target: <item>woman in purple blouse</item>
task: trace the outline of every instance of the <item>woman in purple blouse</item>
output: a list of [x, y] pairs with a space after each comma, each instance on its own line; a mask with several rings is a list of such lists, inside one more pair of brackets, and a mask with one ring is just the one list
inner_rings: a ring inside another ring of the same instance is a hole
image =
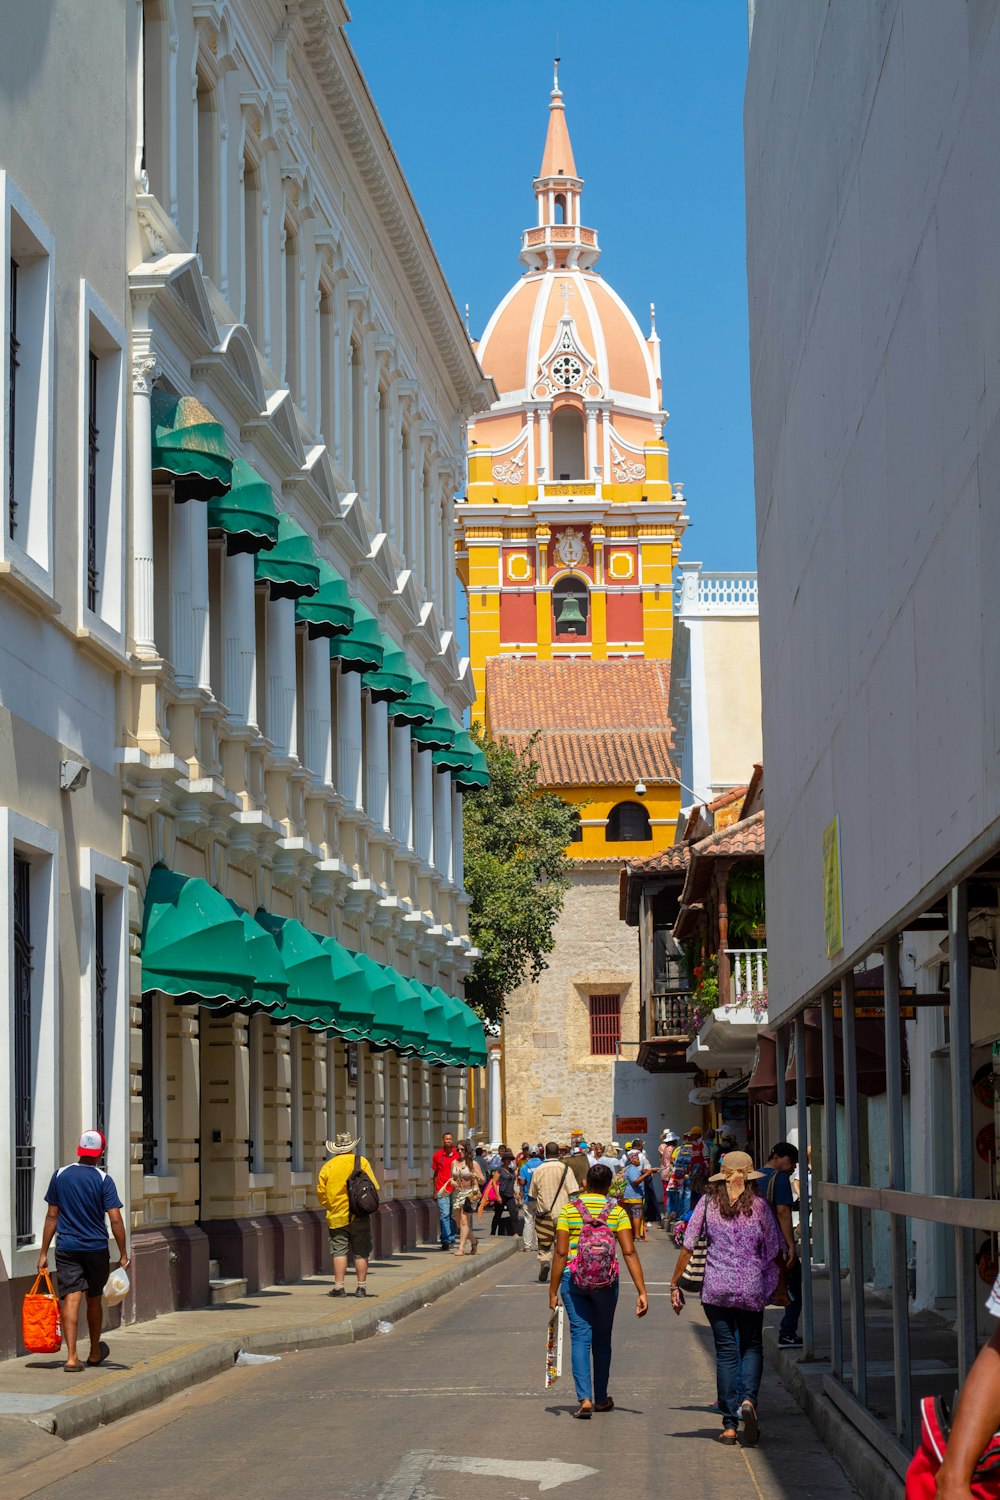
[[709, 1188], [692, 1213], [671, 1283], [671, 1304], [678, 1315], [685, 1304], [679, 1281], [702, 1234], [707, 1237], [707, 1255], [701, 1299], [714, 1336], [716, 1351], [718, 1403], [724, 1425], [718, 1441], [734, 1446], [742, 1419], [744, 1442], [752, 1446], [759, 1438], [757, 1403], [763, 1365], [763, 1311], [774, 1292], [779, 1278], [778, 1258], [786, 1252], [784, 1238], [769, 1204], [758, 1196], [752, 1182], [762, 1177], [747, 1153], [729, 1152], [721, 1160], [720, 1171], [709, 1179]]

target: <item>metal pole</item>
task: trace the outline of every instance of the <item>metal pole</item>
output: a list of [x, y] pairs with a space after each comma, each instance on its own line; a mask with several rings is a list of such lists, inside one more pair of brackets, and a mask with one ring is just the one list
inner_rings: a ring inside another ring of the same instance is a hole
[[[948, 905], [949, 927], [950, 1054], [954, 1161], [953, 1176], [955, 1195], [964, 1198], [974, 1197], [971, 1068], [970, 977], [968, 938], [968, 888], [964, 882], [950, 889]], [[977, 1352], [976, 1317], [976, 1292], [973, 1230], [955, 1225], [957, 1358], [959, 1382], [964, 1383]]]
[[[849, 1204], [848, 1215], [850, 1324], [852, 1355], [852, 1383], [855, 1395], [862, 1405], [867, 1405], [866, 1339], [864, 1295], [864, 1251], [862, 1209]], [[846, 1181], [853, 1185], [861, 1185], [860, 1144], [858, 1125], [858, 1100], [853, 973], [846, 973], [841, 980], [844, 1071], [845, 1132], [846, 1156]]]
[[[899, 985], [899, 941], [892, 937], [883, 949], [884, 1017], [886, 1040], [886, 1075], [888, 1118], [888, 1175], [890, 1188], [905, 1192], [902, 1054]], [[912, 1407], [911, 1396], [906, 1221], [905, 1215], [890, 1212], [892, 1282], [893, 1350], [895, 1394], [895, 1431], [905, 1448], [912, 1449]]]
[[[823, 1060], [824, 1101], [823, 1114], [824, 1177], [827, 1182], [838, 1183], [838, 1159], [835, 1044], [834, 1025], [834, 998], [832, 990], [827, 990], [822, 997]], [[830, 1302], [831, 1372], [836, 1379], [842, 1379], [843, 1370], [842, 1297], [840, 1255], [840, 1205], [826, 1200], [824, 1207]]]
[[811, 1251], [811, 1231], [808, 1150], [808, 1106], [806, 1080], [805, 1014], [800, 1012], [794, 1020], [794, 1037], [796, 1068], [796, 1098], [799, 1158], [799, 1200], [800, 1262], [802, 1279], [804, 1359], [811, 1360], [814, 1356], [814, 1329]]
[[[775, 1035], [776, 1102], [777, 1106], [777, 1141], [785, 1141], [787, 1132], [786, 1081], [785, 1077], [787, 1060], [785, 1048], [784, 1033], [781, 1027], [777, 1027]], [[764, 1148], [764, 1152], [769, 1152], [770, 1148], [775, 1142], [771, 1141]]]

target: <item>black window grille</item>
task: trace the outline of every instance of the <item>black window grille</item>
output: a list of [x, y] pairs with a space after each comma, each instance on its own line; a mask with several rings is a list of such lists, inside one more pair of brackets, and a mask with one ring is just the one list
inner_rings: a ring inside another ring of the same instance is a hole
[[141, 1001], [141, 1066], [142, 1088], [142, 1162], [144, 1175], [155, 1174], [157, 1163], [156, 1115], [155, 1104], [156, 1077], [155, 1072], [156, 1049], [155, 1028], [157, 1019], [154, 1007], [153, 993], [143, 994]]
[[105, 1021], [106, 989], [105, 925], [105, 902], [104, 893], [98, 889], [95, 898], [95, 1017], [94, 1035], [95, 1061], [96, 1128], [106, 1135], [106, 1044]]
[[98, 372], [98, 357], [92, 350], [89, 355], [88, 428], [88, 490], [87, 513], [87, 597], [88, 607], [93, 613], [97, 609], [100, 577], [97, 558], [98, 544], [97, 533], [98, 527], [97, 464], [99, 449], [98, 444], [99, 430], [97, 424]]
[[17, 529], [16, 516], [18, 507], [16, 497], [15, 446], [16, 390], [19, 363], [17, 356], [20, 346], [17, 336], [17, 286], [18, 264], [12, 257], [10, 264], [9, 335], [9, 382], [7, 447], [8, 445], [8, 535], [13, 538]]
[[29, 861], [19, 854], [14, 854], [14, 901], [13, 924], [14, 956], [14, 1083], [15, 1109], [15, 1232], [17, 1245], [30, 1244], [33, 1239], [34, 1148], [32, 1142], [33, 1108], [33, 1078], [32, 953], [30, 919], [30, 897], [31, 867]]

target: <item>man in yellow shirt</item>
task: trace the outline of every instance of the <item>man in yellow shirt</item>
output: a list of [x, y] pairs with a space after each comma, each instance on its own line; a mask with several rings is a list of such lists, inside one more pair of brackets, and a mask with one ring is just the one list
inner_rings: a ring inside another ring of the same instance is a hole
[[[337, 1134], [335, 1142], [325, 1142], [330, 1158], [320, 1170], [317, 1185], [317, 1198], [326, 1211], [335, 1283], [329, 1295], [335, 1297], [346, 1296], [345, 1280], [349, 1251], [353, 1254], [357, 1279], [356, 1296], [366, 1297], [366, 1278], [372, 1247], [371, 1223], [367, 1215], [351, 1216], [346, 1183], [353, 1170], [359, 1142], [347, 1133]], [[378, 1182], [367, 1159], [361, 1155], [359, 1165], [378, 1189]]]

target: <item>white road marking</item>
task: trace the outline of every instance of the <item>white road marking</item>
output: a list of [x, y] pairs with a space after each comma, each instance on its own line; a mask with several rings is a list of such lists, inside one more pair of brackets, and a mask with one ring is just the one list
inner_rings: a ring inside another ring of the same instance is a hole
[[509, 1478], [538, 1486], [539, 1492], [552, 1490], [570, 1482], [597, 1474], [598, 1470], [585, 1465], [565, 1462], [559, 1460], [521, 1461], [470, 1456], [441, 1455], [427, 1452], [406, 1454], [391, 1477], [379, 1490], [379, 1500], [416, 1500], [416, 1496], [423, 1493], [422, 1478], [430, 1470], [451, 1471], [483, 1477]]

